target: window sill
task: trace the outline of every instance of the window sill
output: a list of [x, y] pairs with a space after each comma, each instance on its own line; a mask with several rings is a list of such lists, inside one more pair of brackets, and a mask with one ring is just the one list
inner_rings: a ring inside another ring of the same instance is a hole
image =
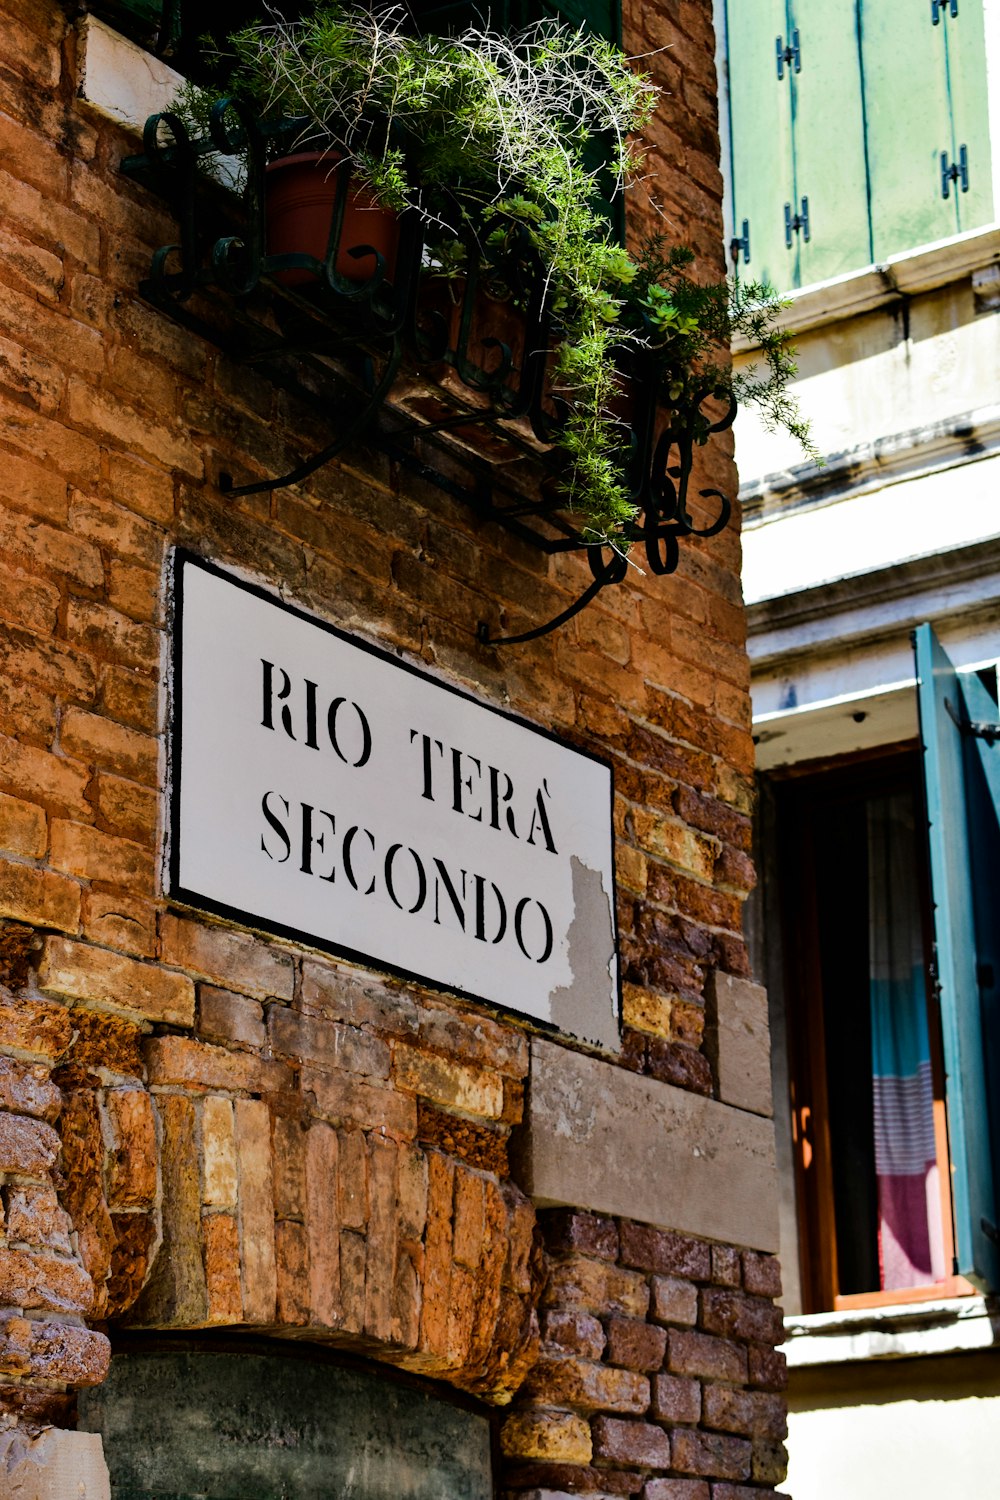
[[182, 77], [166, 64], [98, 19], [88, 16], [83, 18], [80, 29], [79, 98], [101, 113], [140, 132], [147, 118], [166, 109], [183, 82]]
[[[993, 224], [926, 245], [875, 265], [790, 293], [788, 304], [779, 316], [779, 326], [795, 335], [836, 321], [840, 321], [958, 281], [1000, 260], [1000, 225]], [[746, 338], [736, 337], [732, 345], [734, 354], [751, 351], [756, 346]]]
[[976, 1296], [785, 1318], [785, 1352], [789, 1369], [872, 1360], [951, 1354], [993, 1347], [1000, 1342], [1000, 1311], [995, 1302]]

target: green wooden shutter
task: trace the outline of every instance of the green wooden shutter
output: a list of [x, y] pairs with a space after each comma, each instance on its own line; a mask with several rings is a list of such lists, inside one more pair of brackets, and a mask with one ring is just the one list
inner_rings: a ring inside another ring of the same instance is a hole
[[802, 198], [808, 199], [809, 239], [801, 231], [793, 236], [798, 260], [798, 286], [831, 278], [869, 264], [872, 259], [865, 152], [861, 70], [854, 7], [829, 0], [788, 0], [788, 28], [799, 33], [801, 70], [791, 74], [793, 120], [794, 188], [792, 215], [801, 211]]
[[796, 257], [785, 244], [784, 204], [792, 198], [794, 187], [791, 129], [791, 91], [787, 69], [783, 79], [778, 80], [775, 56], [775, 40], [788, 34], [785, 0], [727, 0], [727, 50], [730, 98], [734, 237], [743, 237], [743, 221], [747, 220], [750, 248], [749, 263], [741, 253], [739, 267], [753, 280], [766, 281], [783, 292], [796, 284]]
[[992, 167], [989, 128], [984, 17], [981, 0], [961, 0], [957, 16], [942, 17], [938, 27], [944, 34], [948, 92], [952, 117], [952, 160], [965, 145], [967, 151], [968, 169], [968, 191], [954, 193], [960, 229], [965, 231], [993, 221]]
[[1000, 1251], [996, 1242], [997, 1200], [994, 1160], [997, 1128], [989, 1111], [1000, 1104], [996, 1088], [997, 997], [1000, 984], [1000, 915], [996, 902], [997, 850], [1000, 845], [1000, 747], [962, 732], [961, 725], [977, 719], [998, 723], [997, 707], [974, 677], [959, 677], [929, 625], [924, 624], [914, 634], [927, 806], [936, 968], [942, 1023], [957, 1270], [989, 1291], [1000, 1287]]

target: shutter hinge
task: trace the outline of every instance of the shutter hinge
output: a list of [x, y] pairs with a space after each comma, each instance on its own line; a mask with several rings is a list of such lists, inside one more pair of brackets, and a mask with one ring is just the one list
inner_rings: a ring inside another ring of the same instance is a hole
[[948, 200], [950, 194], [951, 184], [960, 181], [962, 193], [967, 192], [969, 187], [968, 155], [966, 145], [961, 145], [959, 153], [958, 161], [950, 164], [947, 152], [940, 152], [941, 186], [941, 197]]
[[801, 71], [801, 55], [799, 31], [795, 29], [792, 33], [789, 45], [783, 47], [781, 35], [775, 38], [776, 65], [778, 80], [783, 80], [785, 66], [793, 67], [796, 74]]
[[735, 236], [730, 240], [729, 251], [734, 265], [738, 265], [741, 253], [744, 265], [749, 265], [751, 258], [750, 247], [749, 221], [745, 217], [742, 222], [742, 233], [740, 237]]
[[958, 0], [931, 0], [931, 16], [933, 25], [938, 25], [942, 14], [958, 17]]
[[786, 248], [792, 248], [792, 234], [802, 232], [804, 242], [808, 243], [810, 239], [809, 206], [808, 197], [802, 196], [800, 211], [793, 216], [791, 210], [791, 204], [786, 202], [784, 206]]
[[944, 705], [947, 712], [960, 731], [965, 736], [984, 740], [989, 747], [1000, 741], [1000, 723], [985, 721], [975, 721], [959, 716], [949, 699], [945, 698]]

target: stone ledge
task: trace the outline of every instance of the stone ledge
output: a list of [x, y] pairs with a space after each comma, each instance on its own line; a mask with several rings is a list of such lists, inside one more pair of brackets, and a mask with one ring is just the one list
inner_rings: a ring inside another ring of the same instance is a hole
[[531, 1043], [531, 1075], [525, 1125], [517, 1147], [521, 1184], [539, 1206], [565, 1205], [623, 1217], [709, 1239], [770, 1252], [778, 1250], [777, 1196], [773, 1125], [771, 1121], [617, 1067], [536, 1037]]
[[111, 1500], [110, 1481], [104, 1457], [101, 1436], [94, 1434], [47, 1427], [34, 1439], [16, 1431], [0, 1433], [0, 1493], [22, 1500]]

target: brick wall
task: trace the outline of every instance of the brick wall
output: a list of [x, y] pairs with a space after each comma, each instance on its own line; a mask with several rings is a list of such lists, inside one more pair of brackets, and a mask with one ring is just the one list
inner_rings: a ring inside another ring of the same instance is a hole
[[[257, 479], [330, 440], [329, 422], [161, 316], [136, 293], [153, 251], [175, 234], [164, 205], [117, 172], [135, 138], [78, 100], [78, 37], [62, 6], [43, 0], [0, 0], [4, 42], [0, 148], [0, 952], [0, 1161], [5, 1235], [0, 1252], [0, 1400], [8, 1425], [72, 1427], [73, 1391], [104, 1377], [113, 1328], [243, 1327], [314, 1334], [502, 1403], [521, 1391], [503, 1430], [511, 1491], [638, 1493], [654, 1500], [760, 1497], [781, 1474], [774, 1265], [750, 1254], [606, 1219], [537, 1213], [510, 1173], [507, 1149], [522, 1120], [530, 1057], [524, 1027], [447, 998], [169, 908], [161, 888], [167, 637], [165, 565], [176, 543], [276, 584], [301, 606], [443, 671], [459, 683], [613, 760], [625, 1031], [619, 1066], [676, 1089], [728, 1099], [704, 1021], [713, 976], [747, 975], [739, 912], [753, 876], [748, 854], [752, 764], [737, 529], [683, 547], [679, 573], [663, 581], [634, 570], [559, 634], [506, 653], [475, 644], [480, 618], [522, 629], [563, 609], [590, 576], [579, 558], [546, 559], [361, 445], [302, 486], [235, 501], [218, 493], [219, 470]], [[665, 0], [656, 12], [625, 7], [626, 47], [658, 52], [655, 67], [669, 91], [652, 137], [666, 219], [636, 202], [633, 229], [654, 223], [697, 249], [706, 275], [722, 274], [720, 191], [709, 0]], [[737, 490], [727, 437], [699, 452], [695, 486]]]

